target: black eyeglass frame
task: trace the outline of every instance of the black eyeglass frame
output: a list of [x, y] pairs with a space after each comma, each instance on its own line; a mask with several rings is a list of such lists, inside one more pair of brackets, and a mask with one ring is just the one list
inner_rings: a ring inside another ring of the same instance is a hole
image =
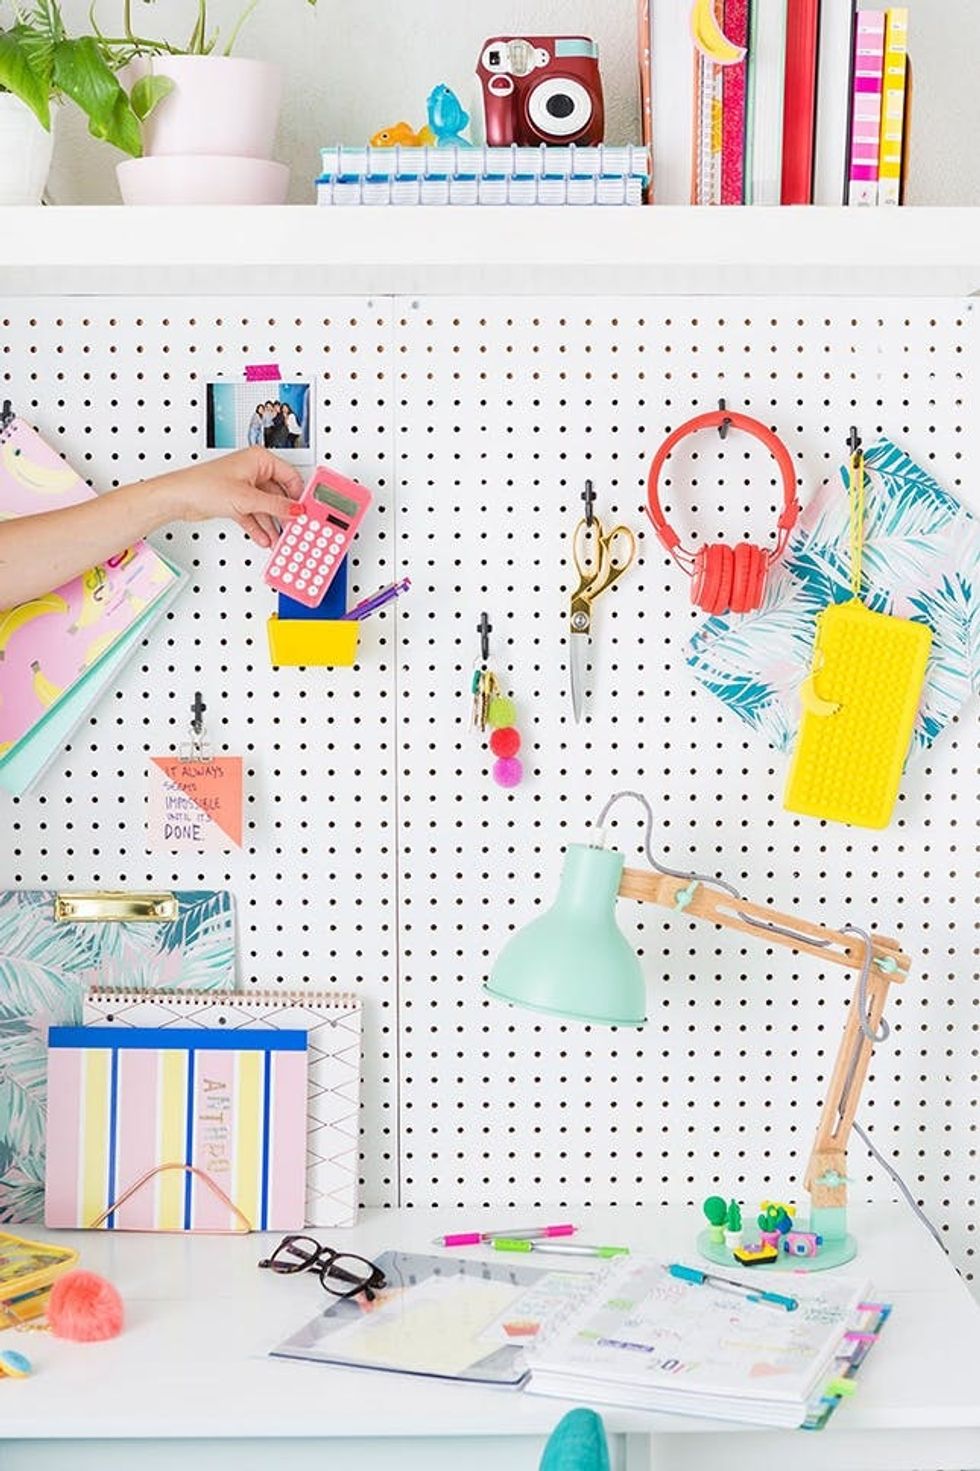
[[[284, 1276], [307, 1271], [316, 1272], [325, 1291], [340, 1299], [351, 1299], [363, 1293], [368, 1301], [373, 1301], [377, 1292], [385, 1287], [386, 1279], [383, 1271], [368, 1259], [348, 1251], [339, 1251], [321, 1244], [311, 1237], [301, 1233], [295, 1233], [284, 1236], [269, 1257], [259, 1261], [258, 1266]], [[356, 1276], [336, 1265], [339, 1260], [355, 1261], [363, 1265], [364, 1272]], [[344, 1290], [340, 1289], [327, 1279], [332, 1278], [351, 1284]], [[312, 1250], [307, 1250], [297, 1243], [307, 1243]], [[291, 1253], [296, 1260], [288, 1260], [285, 1255]]]

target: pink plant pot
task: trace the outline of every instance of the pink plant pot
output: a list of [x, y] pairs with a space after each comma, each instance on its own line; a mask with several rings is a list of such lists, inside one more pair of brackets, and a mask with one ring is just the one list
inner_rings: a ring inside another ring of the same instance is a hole
[[123, 202], [128, 205], [278, 205], [285, 203], [290, 171], [286, 165], [266, 160], [234, 157], [165, 156], [128, 159], [118, 164], [116, 171]]
[[155, 107], [143, 125], [144, 153], [152, 157], [198, 155], [269, 159], [273, 152], [282, 95], [282, 70], [277, 65], [248, 58], [200, 56], [137, 57], [119, 76], [128, 92], [138, 79], [150, 73], [168, 77], [174, 82], [174, 90]]

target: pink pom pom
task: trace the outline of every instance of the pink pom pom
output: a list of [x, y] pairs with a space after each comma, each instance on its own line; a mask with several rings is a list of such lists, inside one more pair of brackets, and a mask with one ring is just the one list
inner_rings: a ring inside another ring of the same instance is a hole
[[78, 1341], [98, 1341], [116, 1337], [122, 1332], [124, 1316], [122, 1299], [114, 1286], [102, 1277], [86, 1270], [74, 1270], [58, 1278], [52, 1286], [47, 1307], [47, 1317], [52, 1333], [62, 1338]]
[[515, 756], [521, 747], [521, 738], [517, 729], [511, 726], [496, 729], [492, 732], [489, 739], [489, 746], [495, 757], [508, 758]]
[[521, 782], [523, 775], [523, 767], [521, 761], [515, 757], [504, 757], [495, 761], [492, 770], [493, 780], [500, 786], [506, 788], [513, 788]]

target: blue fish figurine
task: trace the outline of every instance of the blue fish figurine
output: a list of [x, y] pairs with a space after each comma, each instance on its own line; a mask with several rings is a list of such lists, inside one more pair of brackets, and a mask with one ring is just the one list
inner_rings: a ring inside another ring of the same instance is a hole
[[475, 146], [460, 136], [470, 121], [469, 116], [462, 107], [455, 93], [446, 84], [438, 84], [429, 95], [427, 102], [428, 125], [435, 136], [437, 147], [471, 147]]

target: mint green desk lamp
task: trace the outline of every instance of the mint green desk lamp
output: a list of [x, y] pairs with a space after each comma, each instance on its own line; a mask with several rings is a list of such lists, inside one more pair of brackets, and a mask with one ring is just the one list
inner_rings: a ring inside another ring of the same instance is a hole
[[[825, 1246], [815, 1258], [779, 1258], [783, 1269], [819, 1270], [845, 1262], [856, 1254], [856, 1244], [846, 1229], [846, 1147], [874, 1044], [888, 1034], [882, 1017], [890, 982], [903, 981], [911, 963], [896, 941], [848, 927], [840, 932], [745, 901], [725, 882], [661, 867], [651, 852], [653, 810], [641, 793], [623, 792], [610, 799], [599, 818], [600, 841], [595, 845], [572, 844], [567, 848], [558, 894], [552, 907], [510, 938], [495, 962], [484, 989], [495, 998], [563, 1018], [599, 1025], [638, 1026], [646, 1022], [645, 985], [639, 958], [615, 921], [617, 896], [660, 904], [693, 918], [704, 919], [859, 972], [804, 1181], [811, 1198], [809, 1229], [823, 1236]], [[651, 871], [627, 869], [622, 854], [605, 846], [601, 828], [613, 804], [625, 796], [640, 800], [647, 812], [645, 848]], [[712, 1259], [730, 1264], [727, 1252], [710, 1251], [706, 1233], [699, 1246]]]

